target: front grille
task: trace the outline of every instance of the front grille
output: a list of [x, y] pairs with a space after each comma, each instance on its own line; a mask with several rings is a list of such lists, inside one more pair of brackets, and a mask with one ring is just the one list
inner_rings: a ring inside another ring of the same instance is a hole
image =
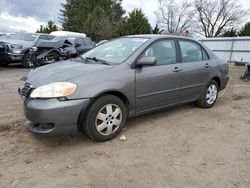
[[25, 83], [24, 86], [19, 88], [20, 92], [19, 90], [21, 96], [26, 97], [29, 95], [32, 89], [32, 85], [28, 83]]

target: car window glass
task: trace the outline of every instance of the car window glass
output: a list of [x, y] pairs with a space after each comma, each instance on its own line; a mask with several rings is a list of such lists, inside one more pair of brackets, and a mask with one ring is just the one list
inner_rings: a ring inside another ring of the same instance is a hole
[[91, 46], [91, 43], [89, 39], [84, 39], [84, 42], [86, 46]]
[[202, 52], [203, 60], [208, 60], [209, 59], [208, 55], [206, 51], [202, 49]]
[[156, 57], [157, 61], [157, 65], [164, 65], [176, 63], [176, 51], [175, 44], [174, 40], [162, 40], [160, 41], [159, 41], [150, 46], [143, 55], [145, 57]]
[[124, 37], [123, 38], [119, 38], [117, 39], [111, 40], [101, 45], [94, 48], [83, 55], [82, 54], [82, 58], [86, 58], [88, 57], [93, 58], [93, 57], [107, 61], [108, 63], [113, 65], [115, 64], [119, 64], [123, 62], [128, 58], [139, 48], [146, 42], [148, 41], [148, 38]]
[[197, 61], [201, 61], [203, 60], [202, 55], [202, 53], [200, 45], [197, 44], [193, 42], [189, 41], [184, 41], [180, 40], [179, 44], [180, 44], [182, 59], [183, 62], [190, 62]]
[[82, 46], [84, 46], [84, 43], [83, 39], [79, 38], [77, 39], [76, 40], [76, 44], [78, 44]]
[[39, 39], [46, 40], [48, 40], [48, 36], [46, 35], [41, 35], [37, 38]]

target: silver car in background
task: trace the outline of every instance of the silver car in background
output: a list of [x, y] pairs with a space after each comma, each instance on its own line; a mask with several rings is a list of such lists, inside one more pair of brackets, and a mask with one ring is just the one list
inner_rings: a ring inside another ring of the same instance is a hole
[[150, 112], [186, 103], [196, 102], [201, 108], [209, 108], [213, 106], [217, 99], [219, 91], [223, 90], [226, 86], [229, 78], [228, 73], [229, 68], [228, 63], [219, 59], [208, 49], [200, 43], [192, 39], [178, 36], [158, 35], [137, 35], [123, 37], [109, 41], [91, 50], [78, 58], [46, 66], [32, 70], [28, 75], [22, 78], [23, 84], [19, 89], [20, 94], [24, 100], [24, 112], [29, 121], [25, 124], [30, 132], [47, 135], [53, 135], [69, 133], [73, 131], [82, 131], [90, 138], [96, 141], [105, 141], [110, 140], [117, 136], [124, 126], [127, 119], [136, 116]]

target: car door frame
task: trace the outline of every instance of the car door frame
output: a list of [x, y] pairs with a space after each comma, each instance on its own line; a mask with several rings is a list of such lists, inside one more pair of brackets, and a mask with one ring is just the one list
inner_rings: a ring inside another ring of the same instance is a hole
[[[164, 38], [160, 38], [153, 41], [149, 44], [145, 48], [135, 60], [132, 66], [135, 70], [135, 96], [136, 110], [136, 114], [141, 114], [147, 112], [152, 111], [170, 106], [177, 104], [181, 101], [175, 101], [175, 102], [167, 104], [168, 103], [163, 104], [160, 106], [155, 106], [151, 108], [147, 108], [147, 106], [146, 105], [145, 109], [140, 109], [138, 106], [137, 85], [137, 79], [136, 81], [137, 75], [138, 67], [136, 67], [136, 63], [149, 48], [156, 43], [160, 41], [169, 40], [173, 40], [175, 45], [176, 57], [176, 63], [174, 63], [163, 65], [153, 65], [158, 67], [165, 66], [165, 67], [168, 66], [169, 67], [175, 65], [174, 67], [180, 66], [180, 69], [182, 69], [182, 65], [180, 57], [180, 51], [179, 51], [177, 38], [171, 37], [166, 37]], [[182, 85], [182, 71], [181, 71], [178, 73], [175, 74], [180, 74], [180, 81], [179, 88], [175, 90], [181, 95]], [[154, 67], [152, 66], [144, 67], [146, 66], [142, 67], [139, 69]], [[153, 93], [150, 94], [154, 95], [154, 94], [156, 95], [161, 92], [157, 92]], [[164, 91], [162, 92], [166, 93], [169, 91]], [[171, 71], [173, 71], [172, 68]], [[147, 94], [144, 95], [147, 96]], [[139, 96], [142, 97], [144, 96]], [[179, 97], [180, 99], [180, 96]]]
[[[197, 41], [186, 38], [177, 38], [177, 44], [183, 71], [183, 79], [182, 84], [181, 97], [183, 101], [196, 100], [200, 95], [206, 85], [209, 80], [211, 68], [212, 66], [212, 62], [210, 62], [210, 58], [209, 54], [205, 48], [198, 42]], [[202, 55], [202, 59], [201, 61], [197, 61], [183, 62], [182, 56], [182, 52], [180, 44], [180, 41], [187, 41], [196, 44], [200, 47]], [[201, 73], [207, 73], [206, 78], [203, 78], [203, 82], [197, 83], [195, 83], [191, 85], [186, 85], [185, 81], [184, 81], [186, 77], [186, 66], [189, 64], [200, 64], [201, 69], [200, 70], [200, 75], [205, 75]], [[205, 52], [208, 58], [207, 60], [204, 60], [202, 50]]]

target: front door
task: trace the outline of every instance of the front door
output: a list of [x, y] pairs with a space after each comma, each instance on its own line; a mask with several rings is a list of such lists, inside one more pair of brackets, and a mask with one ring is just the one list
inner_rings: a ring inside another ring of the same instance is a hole
[[157, 61], [157, 65], [138, 67], [136, 70], [136, 104], [137, 114], [167, 106], [178, 102], [180, 98], [181, 91], [182, 71], [181, 63], [179, 63], [177, 59], [176, 46], [175, 40], [171, 39], [165, 39], [156, 42], [149, 47], [142, 56], [156, 57]]

